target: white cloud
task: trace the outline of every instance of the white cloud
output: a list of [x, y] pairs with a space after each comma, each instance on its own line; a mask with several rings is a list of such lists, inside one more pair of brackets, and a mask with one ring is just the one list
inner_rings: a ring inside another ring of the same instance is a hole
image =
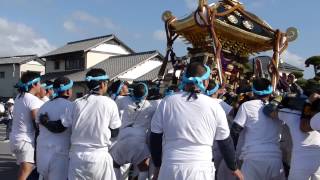
[[74, 22], [72, 21], [68, 21], [70, 20], [66, 21], [65, 21], [63, 25], [63, 26], [67, 31], [72, 32], [79, 32], [79, 28], [77, 27], [76, 26]]
[[103, 26], [108, 29], [115, 30], [113, 29], [117, 29], [117, 27], [110, 18], [103, 18], [101, 21]]
[[155, 40], [162, 41], [166, 41], [166, 34], [164, 30], [157, 30], [153, 32], [153, 37]]
[[281, 56], [284, 62], [285, 62], [292, 65], [304, 70], [304, 78], [307, 79], [313, 78], [314, 74], [313, 69], [309, 67], [310, 68], [306, 68], [305, 66], [305, 62], [306, 58], [302, 57], [287, 50], [284, 52], [283, 52], [282, 56]]
[[282, 60], [287, 63], [300, 68], [303, 69], [304, 69], [304, 62], [305, 58], [302, 57], [287, 50], [286, 51], [285, 50], [281, 56]]
[[107, 17], [97, 17], [90, 14], [84, 11], [74, 11], [76, 12], [72, 13], [71, 17], [64, 22], [63, 26], [66, 31], [73, 32], [82, 32], [86, 30], [88, 30], [88, 28], [93, 28], [91, 27], [98, 28], [103, 28], [109, 30], [115, 30], [119, 29], [117, 25], [113, 22], [113, 20]]
[[88, 22], [94, 24], [96, 24], [100, 22], [100, 20], [96, 17], [86, 12], [82, 11], [77, 11], [73, 13], [72, 16], [75, 20], [83, 21], [84, 22]]
[[42, 55], [50, 51], [55, 48], [54, 46], [49, 43], [47, 39], [41, 37], [30, 27], [24, 24], [15, 22], [11, 22], [6, 19], [0, 17], [0, 56], [18, 55], [29, 54], [35, 54]]

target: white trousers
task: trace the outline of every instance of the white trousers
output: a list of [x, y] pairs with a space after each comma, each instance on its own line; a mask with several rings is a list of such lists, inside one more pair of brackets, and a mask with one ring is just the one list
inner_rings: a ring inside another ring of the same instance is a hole
[[113, 167], [113, 161], [107, 150], [95, 150], [97, 151], [83, 152], [70, 152], [70, 160], [69, 165], [68, 180], [116, 180], [116, 178]]
[[37, 150], [37, 170], [42, 177], [46, 180], [66, 180], [68, 176], [68, 169], [69, 157], [67, 152], [63, 153], [61, 152], [57, 152], [55, 148], [53, 147], [39, 147], [38, 145]]
[[274, 158], [270, 158], [266, 157], [265, 159], [257, 160], [245, 159], [243, 162], [241, 169], [242, 172], [245, 180], [284, 180], [285, 176], [281, 159]]
[[145, 159], [150, 157], [150, 154], [148, 146], [145, 141], [145, 137], [127, 137], [129, 138], [119, 140], [113, 145], [110, 151], [110, 153], [114, 161], [119, 165], [123, 165], [128, 163], [132, 163], [133, 165], [137, 165], [140, 163]]
[[167, 162], [163, 164], [162, 164], [159, 175], [158, 180], [205, 180], [214, 180], [215, 178], [215, 168], [213, 163], [200, 163], [180, 164], [171, 164]]

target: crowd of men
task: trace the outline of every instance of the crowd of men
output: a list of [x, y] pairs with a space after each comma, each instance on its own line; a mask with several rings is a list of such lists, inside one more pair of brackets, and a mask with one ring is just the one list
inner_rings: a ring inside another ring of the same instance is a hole
[[38, 172], [41, 178], [47, 180], [103, 180], [120, 180], [128, 178], [142, 180], [148, 179], [171, 180], [231, 180], [235, 179], [246, 180], [280, 180], [288, 178], [290, 180], [320, 180], [320, 91], [313, 93], [306, 97], [293, 81], [289, 83], [290, 90], [299, 92], [282, 93], [274, 92], [269, 80], [262, 78], [253, 79], [249, 91], [239, 96], [236, 106], [227, 103], [223, 99], [225, 92], [224, 88], [211, 78], [211, 72], [209, 67], [199, 62], [192, 62], [185, 69], [178, 88], [169, 88], [163, 96], [149, 101], [150, 90], [146, 83], [135, 83], [129, 86], [126, 82], [118, 81], [110, 86], [111, 96], [107, 96], [109, 77], [103, 69], [91, 69], [84, 78], [90, 91], [84, 96], [71, 102], [73, 81], [65, 77], [59, 77], [52, 82], [48, 81], [42, 83], [40, 77], [31, 71], [23, 74], [17, 86], [19, 93], [14, 102], [12, 129], [10, 135], [10, 145], [20, 167], [18, 179], [25, 180], [34, 171]]

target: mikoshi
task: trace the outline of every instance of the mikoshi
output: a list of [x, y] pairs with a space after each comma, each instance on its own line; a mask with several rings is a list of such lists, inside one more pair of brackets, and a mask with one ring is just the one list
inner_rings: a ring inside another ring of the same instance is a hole
[[[180, 19], [176, 18], [170, 11], [165, 11], [162, 16], [165, 26], [167, 38], [167, 52], [161, 68], [158, 75], [159, 80], [166, 79], [164, 76], [168, 62], [171, 62], [174, 69], [173, 76], [168, 79], [172, 80], [172, 84], [177, 84], [180, 78], [177, 72], [181, 72], [188, 61], [201, 61], [212, 69], [212, 77], [224, 85], [229, 85], [234, 91], [239, 85], [239, 80], [245, 78], [246, 70], [251, 67], [248, 62], [249, 58], [261, 52], [273, 50], [272, 60], [269, 65], [267, 70], [271, 78], [274, 91], [279, 78], [279, 71], [280, 55], [287, 49], [289, 42], [295, 41], [298, 36], [298, 30], [293, 27], [288, 28], [286, 32], [282, 32], [278, 29], [273, 29], [269, 24], [252, 13], [245, 10], [245, 6], [237, 0], [223, 0], [212, 4], [208, 4], [207, 0], [199, 0], [198, 8], [187, 17]], [[193, 46], [188, 48], [188, 55], [183, 58], [177, 58], [173, 50], [173, 44], [178, 37], [182, 39], [187, 44]], [[261, 76], [261, 69], [260, 61], [256, 60], [252, 70], [257, 77]]]

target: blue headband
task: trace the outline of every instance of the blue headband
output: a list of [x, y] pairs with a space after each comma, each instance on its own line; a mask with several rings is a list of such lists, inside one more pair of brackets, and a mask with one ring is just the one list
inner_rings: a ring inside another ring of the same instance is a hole
[[119, 95], [122, 88], [124, 84], [124, 82], [122, 80], [121, 83], [120, 83], [118, 88], [115, 94], [116, 94], [117, 97]]
[[143, 96], [139, 97], [134, 97], [136, 96], [132, 95], [133, 101], [137, 102], [141, 102], [142, 100], [148, 96], [148, 86], [144, 83], [139, 83], [136, 85], [143, 85], [144, 87], [144, 92], [145, 92]]
[[210, 96], [217, 92], [219, 88], [219, 84], [217, 82], [214, 88], [210, 90], [206, 90], [206, 95]]
[[259, 91], [257, 90], [253, 87], [252, 88], [253, 93], [260, 96], [268, 95], [272, 94], [273, 90], [272, 86], [271, 85], [267, 87], [269, 88], [266, 90]]
[[46, 90], [51, 89], [53, 89], [53, 85], [50, 85], [45, 87]]
[[206, 69], [206, 73], [200, 77], [186, 77], [186, 74], [184, 74], [182, 78], [182, 82], [179, 86], [179, 89], [184, 89], [185, 85], [191, 83], [195, 84], [202, 92], [206, 92], [204, 91], [206, 90], [203, 84], [203, 81], [209, 79], [211, 72], [210, 68], [208, 67], [210, 66], [204, 65]]
[[36, 83], [40, 81], [41, 80], [39, 76], [38, 78], [33, 79], [33, 80], [26, 83], [22, 83], [21, 80], [18, 84], [19, 88], [24, 88], [25, 91], [28, 91], [30, 89], [28, 87], [31, 85]]
[[59, 88], [54, 89], [54, 90], [56, 93], [63, 92], [72, 88], [73, 84], [73, 82], [71, 79], [69, 83], [65, 85], [61, 84]]
[[108, 80], [109, 80], [109, 76], [107, 75], [103, 75], [101, 76], [94, 77], [92, 76], [88, 76], [84, 79], [88, 82], [93, 81]]
[[45, 89], [47, 85], [45, 84], [47, 83], [43, 83], [42, 85], [41, 83], [41, 87]]

